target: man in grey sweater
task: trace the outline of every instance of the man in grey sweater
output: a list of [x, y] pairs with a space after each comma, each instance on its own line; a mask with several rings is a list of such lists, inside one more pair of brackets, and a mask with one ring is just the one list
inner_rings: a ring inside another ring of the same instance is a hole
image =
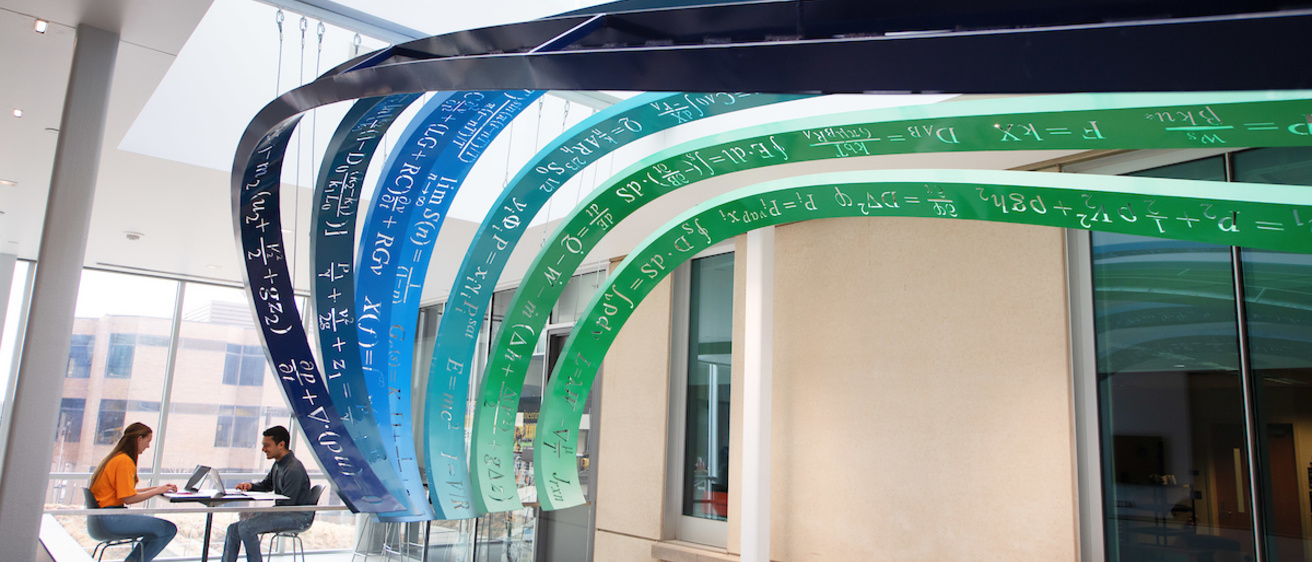
[[[263, 431], [262, 449], [267, 458], [275, 461], [274, 466], [262, 481], [254, 483], [241, 483], [236, 486], [239, 490], [273, 492], [288, 497], [275, 503], [279, 506], [310, 505], [309, 478], [302, 464], [288, 448], [290, 437], [288, 430], [281, 426], [275, 426]], [[262, 562], [258, 535], [272, 532], [302, 529], [308, 527], [313, 517], [313, 511], [301, 512], [281, 512], [254, 514], [242, 518], [228, 527], [222, 558], [222, 562], [235, 562], [240, 548], [244, 543], [247, 562]]]

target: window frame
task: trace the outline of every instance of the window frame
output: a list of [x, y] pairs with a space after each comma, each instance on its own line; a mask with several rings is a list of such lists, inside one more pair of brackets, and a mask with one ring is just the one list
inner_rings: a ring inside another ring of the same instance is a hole
[[[682, 513], [684, 477], [683, 468], [686, 451], [687, 397], [691, 293], [691, 265], [694, 260], [735, 253], [735, 240], [730, 239], [698, 253], [678, 266], [671, 274], [672, 288], [671, 298], [669, 388], [666, 482], [666, 506], [664, 516], [665, 538], [727, 549], [729, 520], [724, 521], [687, 516]], [[733, 459], [731, 454], [728, 470], [732, 481], [736, 481]]]

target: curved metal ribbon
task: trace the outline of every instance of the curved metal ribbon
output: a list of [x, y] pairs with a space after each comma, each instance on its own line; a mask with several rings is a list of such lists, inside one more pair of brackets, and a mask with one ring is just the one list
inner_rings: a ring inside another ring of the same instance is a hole
[[[406, 318], [404, 300], [414, 287], [422, 288], [422, 282], [411, 279], [417, 261], [427, 261], [427, 254], [416, 256], [413, 242], [420, 230], [437, 232], [430, 220], [443, 215], [459, 184], [460, 179], [478, 154], [471, 154], [471, 145], [489, 141], [481, 135], [512, 97], [505, 92], [454, 92], [432, 98], [411, 123], [397, 149], [392, 152], [367, 219], [359, 251], [356, 302], [362, 371], [377, 411], [381, 434], [392, 442], [396, 454], [391, 458], [411, 498], [409, 511], [403, 515], [388, 515], [387, 520], [402, 521], [432, 520], [436, 514], [427, 498], [414, 447], [411, 412], [411, 349], [406, 347], [415, 318]], [[469, 156], [463, 172], [456, 171], [453, 162], [462, 162]], [[410, 303], [417, 317], [417, 295]], [[402, 314], [393, 319], [399, 301]]]
[[[992, 150], [1147, 148], [1185, 148], [1227, 144], [1238, 146], [1303, 146], [1312, 144], [1307, 128], [1308, 92], [1246, 93], [1069, 95], [958, 102], [825, 116], [760, 126], [704, 138], [658, 153], [623, 171], [584, 199], [557, 229], [529, 269], [512, 300], [483, 378], [485, 386], [518, 397], [533, 349], [546, 319], [537, 311], [550, 310], [574, 270], [613, 225], [655, 198], [700, 180], [732, 172], [785, 163], [884, 154]], [[493, 480], [493, 474], [478, 474], [512, 462], [506, 447], [497, 447], [497, 434], [480, 425], [472, 437], [475, 446], [488, 451], [470, 467], [484, 482]], [[480, 401], [480, 414], [490, 419], [514, 415], [514, 401]], [[507, 505], [480, 487], [486, 505]], [[879, 201], [862, 201], [857, 209], [878, 209]], [[605, 224], [594, 224], [594, 216], [608, 216]], [[1082, 213], [1084, 222], [1094, 221], [1094, 213]]]
[[277, 124], [257, 144], [233, 191], [234, 228], [242, 246], [243, 274], [266, 353], [311, 448], [344, 501], [355, 512], [389, 512], [404, 508], [361, 455], [332, 400], [309, 345], [294, 298], [293, 286], [283, 250], [279, 198], [282, 163], [288, 140], [300, 118], [296, 117]]
[[537, 480], [546, 486], [539, 498], [544, 509], [559, 509], [584, 503], [574, 451], [585, 404], [599, 365], [620, 329], [651, 289], [681, 263], [715, 243], [761, 227], [831, 217], [896, 216], [981, 220], [1124, 233], [1273, 250], [1312, 253], [1312, 230], [1293, 227], [1301, 209], [1304, 219], [1312, 210], [1312, 192], [1307, 187], [1067, 174], [965, 170], [899, 170], [847, 172], [788, 178], [743, 189], [703, 202], [662, 227], [631, 252], [595, 295], [567, 341], [546, 388], [534, 448], [542, 453], [534, 467]]
[[367, 167], [381, 139], [395, 120], [419, 95], [408, 94], [360, 100], [347, 112], [325, 151], [325, 158], [317, 178], [312, 216], [313, 232], [310, 240], [313, 263], [311, 294], [317, 316], [319, 343], [328, 393], [341, 415], [341, 420], [363, 457], [395, 499], [406, 498], [406, 487], [388, 460], [391, 444], [383, 441], [375, 420], [365, 382], [361, 375], [358, 339], [354, 327], [354, 268], [356, 212]]
[[[389, 392], [398, 440], [412, 447], [414, 442], [411, 415], [411, 385], [414, 344], [413, 330], [417, 323], [422, 291], [434, 245], [450, 206], [473, 165], [499, 133], [534, 100], [541, 96], [543, 92], [520, 90], [485, 94], [467, 122], [454, 133], [428, 170], [424, 194], [399, 246], [391, 297], [383, 302], [380, 315], [387, 318], [387, 368], [391, 388]], [[478, 516], [468, 496], [468, 470], [462, 470], [442, 478], [444, 485], [429, 486], [429, 500], [433, 509], [445, 519], [464, 519]], [[467, 396], [467, 376], [458, 387], [447, 386], [447, 390], [461, 397]], [[462, 422], [457, 432], [460, 445], [460, 458], [464, 458], [464, 433]], [[441, 383], [437, 379], [429, 378], [429, 388]], [[427, 473], [430, 480], [434, 477], [431, 467]]]
[[[452, 494], [444, 505], [463, 505], [471, 502], [482, 512], [517, 508], [519, 501], [513, 482], [513, 471], [488, 468], [497, 481], [482, 481], [476, 471], [472, 486], [486, 491], [482, 494], [470, 494], [465, 441], [466, 396], [471, 362], [477, 346], [477, 338], [494, 287], [519, 240], [529, 224], [559, 187], [598, 159], [631, 142], [678, 125], [721, 114], [806, 97], [797, 95], [722, 93], [696, 94], [679, 93], [641, 94], [596, 113], [557, 137], [527, 162], [505, 188], [476, 233], [457, 275], [439, 326], [430, 369], [425, 409], [425, 459], [430, 489]], [[475, 412], [473, 424], [490, 426], [489, 431], [502, 431], [507, 439], [502, 447], [511, 447], [515, 418], [490, 419]], [[481, 386], [478, 400], [513, 400], [516, 407], [519, 396], [502, 396], [499, 389]], [[478, 501], [490, 493], [507, 502], [489, 506]], [[484, 452], [475, 443], [469, 455], [478, 460]], [[508, 490], [504, 473], [512, 476]]]

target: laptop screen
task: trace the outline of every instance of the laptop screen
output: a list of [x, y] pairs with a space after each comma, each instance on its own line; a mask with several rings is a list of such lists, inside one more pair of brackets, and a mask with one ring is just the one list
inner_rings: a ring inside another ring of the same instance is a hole
[[197, 465], [190, 477], [184, 488], [185, 491], [194, 492], [198, 490], [202, 482], [206, 476], [212, 470], [209, 466]]
[[223, 493], [225, 489], [223, 479], [217, 469], [209, 468], [208, 471], [212, 484], [219, 493]]

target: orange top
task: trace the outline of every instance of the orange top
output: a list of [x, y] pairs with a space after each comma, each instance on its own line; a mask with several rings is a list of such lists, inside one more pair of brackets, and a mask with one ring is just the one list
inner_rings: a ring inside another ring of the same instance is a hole
[[126, 453], [120, 453], [109, 460], [99, 478], [91, 485], [90, 489], [101, 507], [115, 507], [124, 505], [123, 499], [137, 494], [136, 485], [136, 465]]

